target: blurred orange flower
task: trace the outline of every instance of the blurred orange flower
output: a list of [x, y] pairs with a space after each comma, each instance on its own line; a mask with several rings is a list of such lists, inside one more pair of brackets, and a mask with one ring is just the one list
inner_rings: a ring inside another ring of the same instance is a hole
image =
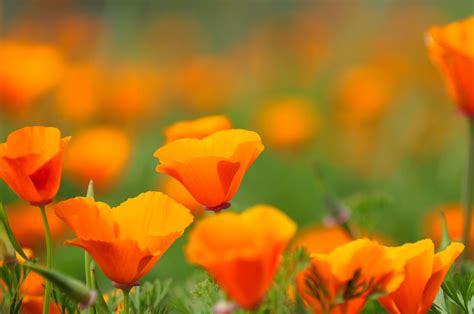
[[154, 155], [160, 162], [155, 171], [165, 173], [180, 181], [197, 201], [211, 210], [220, 210], [228, 207], [230, 201], [237, 191], [245, 173], [264, 148], [259, 135], [255, 132], [238, 129], [218, 131], [203, 139], [180, 139], [167, 144], [158, 149]]
[[34, 127], [26, 127], [15, 131], [9, 134], [6, 143], [0, 143], [0, 176], [16, 194], [33, 205], [45, 205], [51, 202], [58, 191], [61, 178], [62, 159], [65, 147], [69, 141], [70, 137], [61, 138], [60, 131], [56, 128], [50, 127], [36, 126]]
[[57, 97], [57, 104], [58, 110], [62, 117], [75, 121], [85, 121], [92, 118], [99, 112], [101, 103], [100, 92], [101, 73], [96, 65], [91, 63], [72, 64], [66, 68], [63, 79], [58, 86]]
[[152, 112], [153, 106], [157, 101], [159, 94], [161, 78], [158, 76], [157, 71], [149, 69], [145, 66], [132, 64], [121, 64], [109, 70], [102, 87], [104, 110], [107, 115], [112, 115], [115, 119], [128, 121], [143, 117]]
[[[38, 314], [43, 312], [43, 303], [44, 287], [45, 283], [44, 278], [37, 274], [33, 272], [29, 272], [25, 279], [20, 287], [20, 293], [23, 298], [20, 312], [23, 314]], [[48, 313], [51, 314], [59, 314], [60, 311], [57, 305], [52, 301]]]
[[92, 179], [96, 187], [100, 189], [104, 189], [110, 187], [117, 179], [123, 171], [130, 157], [131, 149], [131, 145], [129, 137], [123, 130], [112, 127], [101, 126], [84, 130], [75, 136], [75, 140], [71, 144], [65, 157], [65, 171], [79, 184], [86, 186], [88, 181]]
[[[44, 228], [42, 221], [41, 213], [36, 207], [21, 203], [17, 203], [9, 206], [6, 205], [9, 222], [13, 232], [20, 245], [24, 247], [35, 248], [39, 248], [43, 246], [45, 237], [44, 232]], [[52, 238], [57, 239], [66, 232], [65, 226], [59, 218], [54, 213], [51, 207], [47, 205], [46, 212]]]
[[21, 111], [27, 109], [35, 100], [53, 87], [59, 80], [61, 75], [63, 64], [62, 58], [60, 54], [54, 47], [44, 44], [35, 44], [10, 41], [0, 41], [0, 60], [4, 60], [0, 65], [0, 104], [5, 105], [12, 111]]
[[338, 226], [325, 227], [323, 226], [314, 226], [306, 229], [299, 233], [296, 237], [293, 243], [293, 247], [304, 247], [309, 253], [314, 254], [312, 253], [328, 254], [334, 249], [347, 243], [352, 241], [352, 238], [350, 236], [342, 227]]
[[165, 138], [167, 143], [168, 143], [177, 139], [186, 138], [194, 138], [201, 139], [214, 133], [218, 131], [230, 129], [232, 128], [232, 124], [230, 120], [225, 116], [221, 115], [216, 115], [214, 116], [208, 116], [193, 120], [180, 121], [166, 128], [164, 131]]
[[167, 177], [161, 185], [161, 188], [164, 193], [172, 198], [190, 210], [192, 214], [196, 217], [202, 215], [204, 212], [204, 207], [198, 202], [194, 198], [182, 184], [177, 180], [172, 177]]
[[255, 309], [262, 302], [276, 272], [280, 259], [281, 254], [296, 231], [296, 224], [283, 213], [275, 208], [265, 205], [261, 205], [248, 209], [240, 214], [227, 212], [205, 218], [199, 222], [191, 233], [186, 250], [187, 259], [192, 262], [206, 269], [233, 301], [246, 309]]
[[440, 27], [433, 27], [428, 31], [427, 38], [427, 44], [431, 58], [441, 71], [445, 79], [449, 91], [451, 95], [461, 111], [470, 117], [474, 116], [474, 15], [464, 20], [456, 22]]
[[186, 62], [182, 66], [177, 72], [177, 81], [176, 79], [178, 97], [188, 106], [199, 111], [210, 111], [226, 105], [232, 95], [232, 76], [229, 67], [224, 60], [212, 57], [195, 57]]
[[263, 109], [258, 116], [258, 124], [263, 137], [268, 144], [278, 149], [295, 149], [309, 143], [316, 135], [319, 130], [320, 124], [317, 112], [315, 106], [304, 99], [298, 98], [292, 98], [286, 100], [267, 104]]
[[395, 259], [404, 263], [405, 274], [405, 278], [400, 287], [389, 295], [379, 299], [379, 301], [391, 314], [411, 313], [416, 314], [427, 313], [430, 308], [451, 265], [464, 249], [464, 245], [460, 243], [451, 243], [444, 251], [434, 254], [434, 245], [432, 241], [427, 239], [397, 247], [389, 248], [388, 255]]
[[[313, 254], [310, 266], [297, 276], [297, 288], [306, 305], [310, 307], [317, 313], [343, 314], [348, 313], [360, 313], [369, 296], [381, 293], [389, 293], [395, 291], [404, 279], [403, 264], [388, 256], [386, 248], [374, 241], [366, 239], [361, 239], [350, 242], [335, 249], [330, 254]], [[336, 301], [341, 296], [342, 300]]]
[[389, 102], [392, 95], [393, 85], [392, 79], [384, 72], [384, 68], [373, 64], [367, 64], [354, 67], [349, 69], [342, 75], [337, 83], [336, 89], [337, 97], [336, 95], [337, 106], [336, 117], [344, 126], [353, 127], [358, 127], [365, 124], [371, 124], [382, 116], [388, 108]]
[[[463, 237], [464, 223], [464, 206], [460, 204], [449, 204], [440, 207], [442, 210], [445, 218], [447, 230], [450, 238], [453, 241], [461, 241]], [[424, 226], [428, 237], [432, 239], [437, 246], [441, 243], [442, 235], [442, 224], [439, 209], [437, 209], [429, 214], [426, 218]], [[471, 223], [470, 244], [474, 245], [474, 216]], [[465, 250], [469, 252], [471, 258], [474, 258], [474, 249], [470, 248]]]
[[94, 259], [108, 278], [120, 287], [128, 287], [133, 285], [150, 270], [173, 242], [182, 235], [185, 228], [193, 221], [193, 217], [187, 209], [167, 196], [159, 192], [147, 192], [128, 200], [113, 209], [103, 202], [95, 202], [92, 198], [78, 197], [58, 203], [54, 207], [56, 214], [76, 233], [77, 239], [65, 242], [68, 244], [80, 247], [87, 251]]

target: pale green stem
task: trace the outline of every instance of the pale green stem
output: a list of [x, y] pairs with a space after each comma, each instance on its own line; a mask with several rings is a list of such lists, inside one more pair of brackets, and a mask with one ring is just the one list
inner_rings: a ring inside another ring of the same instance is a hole
[[129, 314], [129, 293], [131, 289], [129, 288], [125, 289], [122, 289], [123, 294], [124, 310], [123, 314]]
[[[48, 269], [52, 269], [52, 244], [50, 230], [44, 204], [40, 208], [42, 216], [44, 226], [45, 230], [46, 252], [46, 265]], [[47, 280], [46, 282], [44, 294], [43, 310], [43, 314], [48, 314], [49, 312], [50, 297], [52, 289], [51, 283]]]

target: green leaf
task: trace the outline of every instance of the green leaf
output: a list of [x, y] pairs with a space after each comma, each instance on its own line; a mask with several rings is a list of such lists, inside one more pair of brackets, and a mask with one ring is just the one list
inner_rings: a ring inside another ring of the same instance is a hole
[[441, 222], [442, 234], [439, 250], [444, 250], [451, 242], [451, 240], [448, 231], [446, 220], [444, 213], [441, 209], [439, 212]]

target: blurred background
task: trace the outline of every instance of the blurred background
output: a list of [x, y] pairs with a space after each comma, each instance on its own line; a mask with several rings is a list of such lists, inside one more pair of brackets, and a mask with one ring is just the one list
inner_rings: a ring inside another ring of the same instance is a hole
[[[429, 27], [468, 17], [474, 10], [471, 0], [330, 1], [250, 0], [205, 1], [105, 0], [86, 1], [72, 0], [0, 0], [0, 136], [2, 142], [12, 130], [28, 125], [52, 125], [73, 138], [64, 158], [64, 176], [58, 199], [85, 195], [89, 178], [95, 178], [97, 199], [115, 205], [146, 190], [161, 190], [175, 197], [198, 213], [199, 209], [178, 184], [155, 172], [154, 151], [164, 143], [163, 129], [176, 121], [218, 114], [228, 115], [235, 128], [255, 129], [262, 136], [266, 149], [247, 174], [233, 202], [233, 208], [238, 211], [262, 202], [282, 209], [303, 228], [320, 223], [327, 214], [324, 199], [329, 193], [353, 208], [354, 221], [391, 245], [426, 237], [427, 215], [436, 209], [460, 201], [465, 159], [466, 124], [447, 95], [441, 76], [430, 62], [424, 43], [424, 35]], [[6, 185], [0, 182], [0, 200], [5, 203], [13, 229], [23, 245], [34, 248], [39, 257], [43, 247], [42, 228], [39, 210], [20, 203]], [[82, 278], [82, 250], [60, 244], [74, 235], [51, 213], [50, 219], [56, 244], [55, 267]], [[165, 255], [148, 276], [184, 281], [192, 270], [183, 257], [184, 235]]]

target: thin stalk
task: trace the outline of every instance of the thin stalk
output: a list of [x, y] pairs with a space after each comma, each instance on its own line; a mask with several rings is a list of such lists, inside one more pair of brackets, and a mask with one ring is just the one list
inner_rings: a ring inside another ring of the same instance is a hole
[[474, 119], [470, 117], [468, 121], [469, 123], [468, 148], [467, 159], [467, 165], [465, 181], [465, 192], [464, 215], [463, 242], [465, 245], [465, 250], [462, 258], [466, 261], [469, 257], [470, 245], [471, 222], [472, 218], [472, 196], [473, 192], [474, 170]]
[[124, 310], [123, 314], [129, 314], [129, 293], [131, 289], [132, 288], [125, 288], [127, 289], [122, 289], [123, 294]]
[[[94, 282], [95, 280], [94, 275], [91, 268], [92, 264], [92, 260], [90, 255], [85, 250], [84, 255], [84, 266], [86, 285], [89, 289], [93, 289], [94, 287]], [[90, 197], [94, 198], [94, 185], [92, 180], [90, 180], [88, 186], [86, 197]], [[93, 305], [91, 308], [87, 310], [87, 313], [95, 313], [95, 308]]]
[[[46, 265], [48, 269], [52, 269], [52, 244], [50, 230], [44, 204], [40, 208], [43, 222], [45, 230], [46, 252]], [[47, 281], [46, 282], [44, 294], [43, 310], [43, 314], [48, 314], [49, 312], [50, 297], [52, 289], [51, 282]]]

